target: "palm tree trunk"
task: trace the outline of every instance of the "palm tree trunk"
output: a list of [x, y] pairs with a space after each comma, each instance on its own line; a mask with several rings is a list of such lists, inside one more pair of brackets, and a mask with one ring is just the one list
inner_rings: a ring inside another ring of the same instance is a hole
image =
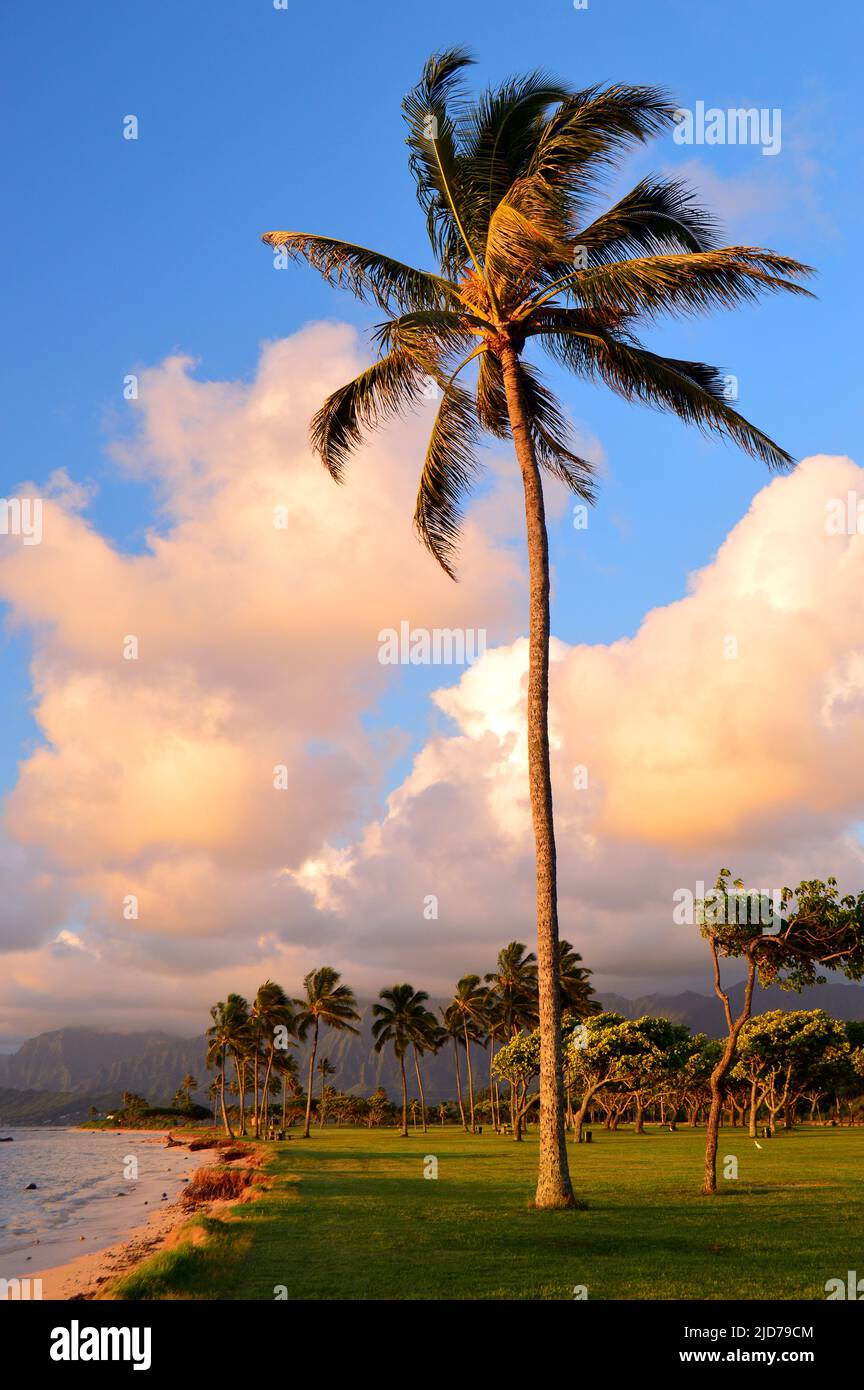
[[558, 977], [559, 953], [556, 864], [548, 725], [548, 682], [550, 619], [548, 546], [542, 484], [530, 434], [518, 374], [518, 361], [515, 349], [508, 342], [500, 356], [512, 436], [523, 481], [525, 503], [530, 592], [529, 655], [527, 718], [529, 785], [535, 843], [540, 1044], [540, 1152], [535, 1204], [539, 1208], [571, 1206], [574, 1200], [568, 1167], [564, 1118], [561, 1007]]
[[264, 1081], [262, 1102], [264, 1123], [265, 1139], [267, 1134], [267, 1129], [269, 1117], [269, 1085], [274, 1055], [275, 1044], [271, 1044], [268, 1054], [267, 1064]]
[[309, 1061], [306, 1113], [303, 1137], [310, 1138], [310, 1128], [313, 1080], [315, 1059], [317, 1051], [319, 1027], [317, 1017], [316, 1019], [313, 1046]]
[[222, 1117], [227, 1135], [233, 1140], [235, 1136], [232, 1130], [227, 1114], [225, 1102], [225, 1067], [227, 1056], [227, 1047], [223, 1047], [222, 1052], [222, 1065], [220, 1075], [220, 1094]]
[[417, 1079], [420, 1096], [420, 1100], [422, 1116], [422, 1125], [424, 1134], [428, 1132], [426, 1115], [425, 1098], [416, 1045], [412, 1044]]
[[468, 1132], [468, 1128], [465, 1114], [461, 1083], [461, 1073], [458, 1055], [458, 1043], [455, 1035], [453, 1039], [454, 1047], [457, 1089], [458, 1102], [464, 1132]]
[[408, 1137], [407, 1114], [407, 1084], [404, 1060], [404, 1054], [400, 1054], [400, 1065], [403, 1103], [402, 1106], [402, 1126], [401, 1137]]
[[240, 1133], [245, 1136], [247, 1132], [245, 1105], [246, 1073], [246, 1057], [236, 1063], [238, 1079], [240, 1111]]
[[254, 1123], [255, 1137], [260, 1137], [259, 1094], [259, 1061], [260, 1057], [259, 1042], [259, 1038], [256, 1033], [255, 1042], [255, 1050], [253, 1068]]
[[748, 1133], [751, 1138], [756, 1138], [757, 1097], [757, 1080], [754, 1078], [751, 1084], [749, 1115], [749, 1126]]
[[468, 1077], [469, 1095], [470, 1127], [472, 1135], [475, 1132], [475, 1114], [472, 1067], [470, 1049], [470, 1042], [467, 1027], [467, 1020], [463, 1014], [463, 1028], [465, 1040]]

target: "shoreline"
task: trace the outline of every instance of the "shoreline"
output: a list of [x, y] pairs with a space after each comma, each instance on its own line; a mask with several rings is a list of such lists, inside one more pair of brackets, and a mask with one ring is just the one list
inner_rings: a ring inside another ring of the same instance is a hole
[[[128, 1204], [98, 1198], [81, 1224], [57, 1238], [23, 1239], [19, 1245], [11, 1245], [2, 1255], [3, 1274], [22, 1279], [20, 1289], [13, 1279], [4, 1296], [12, 1302], [20, 1297], [47, 1300], [94, 1299], [112, 1282], [170, 1242], [176, 1231], [209, 1205], [183, 1200], [195, 1173], [220, 1162], [227, 1144], [223, 1138], [189, 1130], [179, 1139], [175, 1132], [125, 1128], [102, 1132], [159, 1149], [170, 1156], [137, 1184], [137, 1196], [124, 1219], [116, 1220]], [[250, 1146], [249, 1160], [255, 1161], [257, 1146]], [[202, 1140], [208, 1143], [200, 1149], [191, 1147]]]
[[[135, 1269], [156, 1253], [179, 1243], [179, 1233], [194, 1217], [228, 1209], [247, 1199], [244, 1195], [186, 1204], [182, 1190], [174, 1200], [153, 1210], [144, 1222], [130, 1229], [122, 1239], [98, 1250], [85, 1253], [37, 1273], [34, 1277], [42, 1280], [42, 1301], [91, 1301], [99, 1299], [112, 1284]], [[205, 1168], [219, 1163], [223, 1149], [237, 1147], [220, 1139], [213, 1147], [196, 1151], [192, 1156], [199, 1160], [199, 1167]], [[257, 1143], [249, 1146], [248, 1166], [260, 1168], [261, 1150]], [[174, 1145], [188, 1147], [197, 1135], [182, 1141], [174, 1139]], [[153, 1131], [125, 1131], [147, 1133]]]

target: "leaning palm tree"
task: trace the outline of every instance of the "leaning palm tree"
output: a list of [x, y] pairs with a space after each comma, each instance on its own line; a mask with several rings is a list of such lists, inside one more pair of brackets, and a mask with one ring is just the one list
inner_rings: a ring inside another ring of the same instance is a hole
[[321, 1025], [340, 1031], [346, 1031], [356, 1034], [359, 1030], [352, 1025], [359, 1019], [354, 993], [348, 986], [340, 984], [341, 975], [331, 967], [325, 966], [308, 973], [304, 980], [306, 998], [296, 1018], [297, 1033], [302, 1041], [311, 1027], [313, 1034], [313, 1040], [309, 1058], [306, 1109], [303, 1137], [310, 1138], [311, 1111], [314, 1069]]
[[[717, 368], [652, 352], [637, 337], [637, 327], [661, 314], [696, 313], [751, 301], [764, 291], [807, 292], [794, 282], [809, 270], [789, 257], [747, 246], [719, 246], [715, 227], [679, 180], [644, 178], [610, 209], [592, 211], [601, 179], [630, 146], [672, 126], [676, 107], [665, 94], [651, 87], [621, 85], [575, 90], [539, 72], [507, 81], [470, 102], [461, 89], [462, 70], [473, 60], [458, 47], [433, 55], [403, 105], [410, 162], [438, 269], [423, 271], [354, 243], [299, 231], [265, 232], [264, 241], [308, 262], [330, 282], [376, 302], [388, 315], [376, 332], [380, 356], [370, 367], [327, 399], [312, 421], [312, 443], [336, 481], [367, 430], [436, 392], [439, 403], [420, 479], [415, 519], [419, 535], [446, 572], [453, 577], [462, 501], [479, 471], [477, 445], [482, 432], [513, 441], [524, 489], [529, 570], [530, 616], [527, 706], [528, 777], [535, 844], [541, 1047], [538, 1207], [573, 1204], [565, 1144], [560, 1013], [556, 862], [548, 729], [549, 565], [541, 471], [557, 476], [587, 501], [593, 497], [592, 465], [574, 452], [563, 412], [524, 351], [535, 344], [563, 366], [630, 399], [669, 410], [706, 431], [720, 433], [775, 469], [791, 465], [791, 456], [733, 409]], [[472, 387], [456, 380], [469, 362], [477, 368]]]

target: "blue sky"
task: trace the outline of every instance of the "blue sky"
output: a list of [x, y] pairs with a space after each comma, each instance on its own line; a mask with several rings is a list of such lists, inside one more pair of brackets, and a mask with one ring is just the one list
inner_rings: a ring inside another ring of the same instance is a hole
[[[2, 225], [5, 316], [0, 415], [0, 496], [59, 467], [98, 486], [89, 514], [120, 548], [139, 549], [156, 512], [146, 486], [117, 478], [104, 448], [124, 430], [123, 376], [178, 350], [197, 358], [200, 377], [245, 379], [254, 372], [260, 343], [322, 316], [369, 325], [376, 315], [299, 268], [276, 277], [258, 234], [276, 225], [334, 232], [426, 265], [429, 258], [406, 164], [399, 103], [431, 49], [459, 41], [476, 50], [478, 84], [539, 65], [578, 85], [615, 80], [664, 84], [683, 105], [780, 107], [784, 147], [774, 158], [753, 147], [680, 148], [667, 138], [630, 161], [613, 193], [649, 168], [694, 170], [734, 239], [769, 245], [817, 265], [819, 302], [779, 301], [708, 320], [658, 327], [649, 341], [659, 347], [716, 362], [739, 377], [742, 410], [799, 456], [820, 450], [861, 456], [858, 363], [844, 344], [861, 305], [861, 277], [851, 270], [860, 231], [860, 19], [851, 9], [837, 22], [804, 2], [695, 7], [681, 0], [593, 0], [580, 12], [565, 0], [479, 0], [474, 4], [332, 3], [275, 10], [270, 0], [149, 0], [146, 5], [37, 6], [9, 0], [2, 12], [6, 211]], [[586, 385], [561, 381], [560, 391], [579, 426], [602, 444], [609, 473], [587, 532], [575, 533], [565, 516], [552, 535], [557, 584], [554, 631], [570, 641], [609, 640], [635, 631], [646, 609], [682, 594], [688, 572], [706, 562], [765, 480], [760, 466], [726, 446], [705, 442], [675, 422], [617, 401]], [[28, 716], [27, 641], [17, 636], [2, 647], [0, 792], [14, 784], [16, 760], [37, 731]], [[398, 688], [383, 714], [419, 731], [425, 726], [424, 674]], [[140, 139], [121, 139], [126, 114], [139, 118]]]

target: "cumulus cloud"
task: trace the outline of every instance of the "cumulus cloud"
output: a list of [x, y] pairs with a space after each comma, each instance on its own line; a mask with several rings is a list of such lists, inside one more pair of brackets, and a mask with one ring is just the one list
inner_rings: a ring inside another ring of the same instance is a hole
[[[25, 757], [5, 808], [4, 858], [17, 888], [6, 914], [0, 1031], [21, 1033], [67, 1020], [198, 1028], [204, 1006], [234, 987], [250, 991], [268, 973], [293, 987], [310, 966], [331, 959], [362, 993], [405, 975], [436, 991], [465, 969], [488, 969], [501, 943], [533, 937], [533, 859], [526, 789], [524, 579], [518, 546], [520, 502], [511, 471], [492, 463], [491, 489], [468, 514], [460, 585], [452, 586], [417, 543], [409, 525], [427, 419], [393, 425], [358, 457], [347, 486], [338, 490], [308, 452], [306, 423], [323, 396], [364, 365], [353, 330], [319, 324], [265, 348], [251, 384], [201, 382], [181, 357], [141, 375], [137, 432], [113, 453], [120, 469], [153, 485], [160, 512], [143, 554], [121, 554], [86, 519], [86, 496], [64, 477], [46, 495], [43, 544], [2, 550], [0, 588], [13, 625], [31, 634], [34, 711], [45, 739]], [[766, 487], [680, 601], [648, 613], [635, 638], [590, 646], [553, 645], [552, 734], [564, 930], [608, 989], [691, 982], [702, 964], [702, 943], [671, 921], [673, 889], [711, 878], [723, 863], [767, 887], [830, 871], [858, 883], [863, 859], [853, 829], [864, 803], [864, 626], [861, 537], [826, 530], [825, 500], [862, 488], [862, 471], [848, 459], [817, 457]], [[421, 745], [395, 790], [391, 769], [404, 750], [404, 733], [369, 722], [404, 673], [378, 663], [378, 632], [407, 618], [414, 626], [487, 629], [487, 653], [463, 673], [442, 671]], [[274, 769], [283, 768], [287, 791], [274, 788]]]
[[[672, 924], [674, 888], [708, 882], [727, 864], [751, 883], [771, 887], [833, 872], [849, 886], [861, 887], [864, 858], [854, 828], [864, 809], [864, 534], [837, 534], [827, 525], [826, 501], [864, 494], [863, 471], [848, 459], [816, 457], [764, 488], [708, 566], [692, 578], [688, 595], [647, 615], [636, 637], [603, 646], [553, 645], [551, 726], [560, 866], [562, 930], [609, 985], [693, 978], [705, 950], [695, 933]], [[347, 875], [343, 858], [335, 876], [321, 857], [306, 886], [357, 927], [362, 951], [390, 961], [398, 949], [400, 924], [427, 972], [455, 954], [467, 968], [480, 943], [531, 936], [532, 913], [524, 715], [527, 647], [524, 639], [493, 651], [435, 698], [459, 731], [428, 740], [403, 784], [391, 795], [386, 816], [368, 827]], [[422, 901], [440, 886], [439, 919], [431, 924], [420, 922]], [[375, 884], [388, 883], [387, 902], [374, 910]]]

